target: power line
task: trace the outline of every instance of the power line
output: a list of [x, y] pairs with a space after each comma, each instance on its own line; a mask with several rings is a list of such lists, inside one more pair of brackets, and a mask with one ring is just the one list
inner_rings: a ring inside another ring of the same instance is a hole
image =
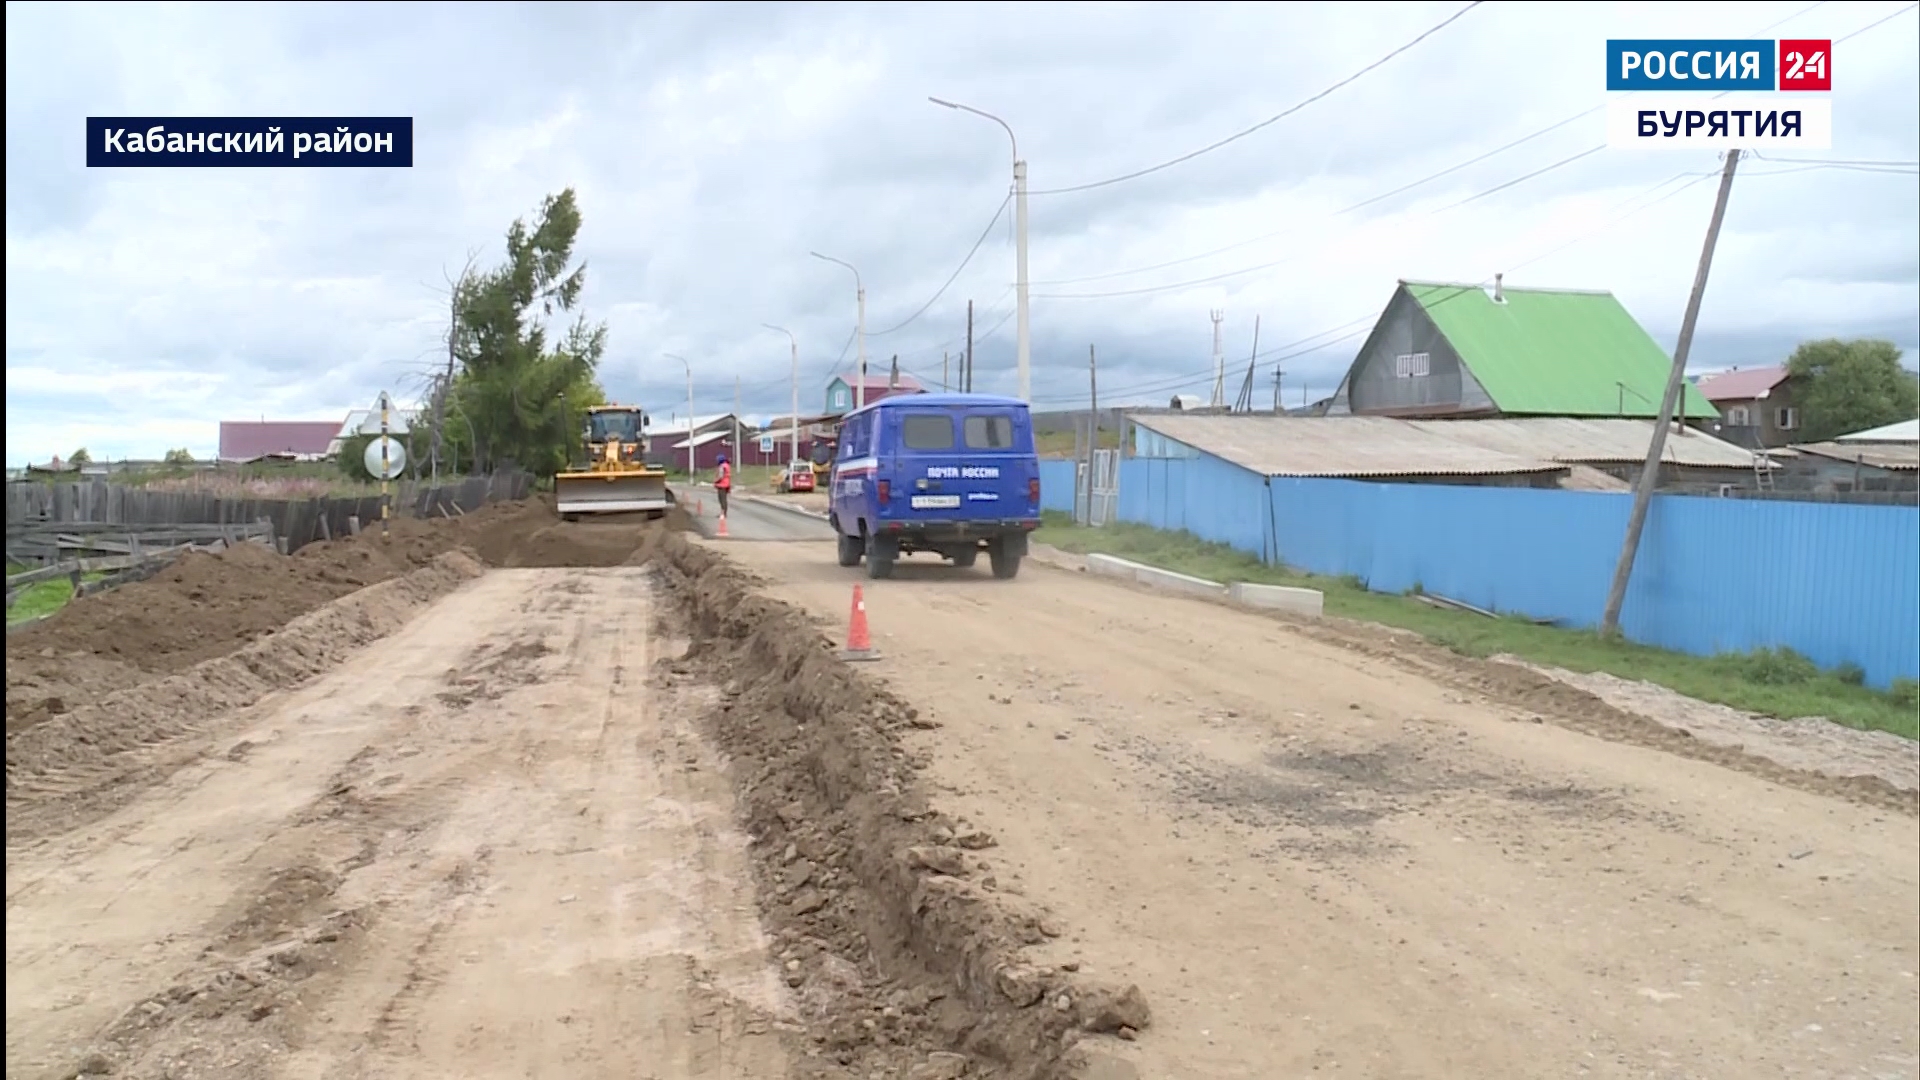
[[[1682, 171], [1617, 203], [1610, 209], [1619, 210], [1683, 178], [1692, 177], [1691, 181], [1661, 196], [1617, 215], [1601, 226], [1542, 254], [1512, 266], [1514, 270], [1529, 266], [1596, 236], [1611, 232], [1614, 225], [1680, 194], [1706, 180], [1717, 176], [1717, 172], [1690, 172]], [[1269, 366], [1337, 344], [1371, 328], [1379, 320], [1378, 310], [1307, 337], [1257, 353], [1257, 366]], [[1152, 383], [1116, 389], [1115, 394], [1128, 396], [1179, 389], [1212, 377], [1213, 370], [1210, 366], [1206, 371], [1183, 376], [1165, 377]], [[1435, 302], [1434, 307], [1450, 302], [1477, 289], [1483, 289], [1493, 281], [1490, 277], [1474, 285], [1460, 285], [1454, 294]], [[1325, 342], [1287, 355], [1275, 356], [1280, 350], [1293, 349], [1330, 334], [1340, 335]]]
[[1105, 187], [1145, 176], [1188, 161], [1247, 137], [1293, 114], [1341, 89], [1388, 62], [1454, 22], [1479, 5], [1482, 0], [1474, 0], [1445, 20], [1423, 32], [1415, 38], [1344, 79], [1287, 109], [1252, 126], [1207, 146], [1153, 166], [1109, 179], [1061, 188], [1030, 191], [1031, 195], [1047, 195], [1071, 193]]
[[[1295, 252], [1280, 259], [1203, 278], [1131, 289], [1091, 293], [1035, 294], [1038, 299], [1097, 299], [1144, 295], [1184, 289], [1214, 283], [1296, 262], [1305, 255], [1301, 252]], [[1514, 179], [1484, 190], [1433, 212], [1437, 214], [1454, 209], [1542, 175], [1605, 149], [1604, 145], [1584, 151]]]
[[992, 218], [956, 269], [930, 299], [905, 320], [893, 327], [870, 334], [875, 337], [885, 336], [901, 330], [924, 314], [944, 294], [979, 251], [1004, 213], [1013, 196], [1010, 190], [996, 210]]
[[1463, 206], [1592, 155], [1605, 150], [1607, 146], [1603, 144], [1588, 149], [1529, 173], [1480, 192], [1460, 201], [1438, 209], [1432, 212], [1437, 213]]
[[1836, 44], [1850, 39], [1877, 27], [1899, 16], [1920, 8], [1920, 3], [1914, 3], [1906, 6], [1837, 40]]
[[1846, 160], [1807, 158], [1774, 158], [1749, 150], [1746, 155], [1761, 160], [1786, 164], [1811, 164], [1835, 166], [1877, 166], [1911, 168], [1920, 167], [1920, 161], [1868, 160]]
[[[1499, 155], [1582, 119], [1605, 110], [1604, 103], [1571, 115], [1503, 145], [1409, 183], [1334, 212], [1329, 218], [1338, 217], [1411, 190]], [[1053, 286], [1090, 283], [1144, 273], [1197, 261], [1268, 240], [1297, 233], [1300, 226], [1291, 227], [1254, 237], [1203, 253], [1142, 267], [1081, 277], [1038, 281], [1033, 284]], [[1748, 35], [1752, 37], [1766, 33], [1823, 6], [1828, 0], [1818, 1]], [[1888, 20], [1883, 19], [1846, 36], [1851, 38]]]

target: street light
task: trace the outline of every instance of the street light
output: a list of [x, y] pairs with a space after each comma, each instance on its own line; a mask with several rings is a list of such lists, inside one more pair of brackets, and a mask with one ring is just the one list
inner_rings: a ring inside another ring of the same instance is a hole
[[1030, 398], [1030, 358], [1027, 181], [1027, 165], [1020, 157], [1016, 138], [1010, 126], [999, 117], [976, 108], [930, 96], [928, 101], [948, 108], [975, 114], [999, 124], [1008, 135], [1012, 145], [1016, 224], [1017, 361], [1018, 395], [1023, 401]]
[[765, 328], [785, 334], [790, 339], [792, 363], [792, 414], [790, 418], [791, 434], [791, 451], [789, 465], [799, 460], [798, 443], [798, 403], [799, 399], [798, 380], [799, 372], [797, 354], [797, 340], [789, 330], [772, 324], [762, 324]]
[[689, 473], [688, 480], [690, 484], [694, 482], [695, 476], [694, 416], [693, 412], [694, 404], [693, 378], [690, 362], [683, 357], [673, 353], [663, 353], [664, 358], [681, 361], [687, 373], [688, 403], [687, 444]]
[[858, 269], [844, 261], [815, 251], [809, 253], [817, 258], [843, 266], [853, 273], [856, 281], [857, 299], [858, 304], [856, 329], [858, 366], [858, 378], [856, 384], [856, 410], [864, 407], [864, 395], [867, 377], [867, 367], [864, 336], [864, 288]]

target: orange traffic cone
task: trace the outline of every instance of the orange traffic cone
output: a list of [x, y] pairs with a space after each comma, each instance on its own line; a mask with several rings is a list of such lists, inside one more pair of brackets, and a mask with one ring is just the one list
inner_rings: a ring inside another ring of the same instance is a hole
[[871, 646], [863, 589], [861, 585], [855, 583], [853, 587], [851, 615], [846, 647], [840, 654], [842, 659], [852, 661], [877, 660], [880, 654]]
[[719, 516], [718, 521], [716, 535], [717, 538], [728, 538], [729, 534], [728, 532], [727, 519], [724, 513]]

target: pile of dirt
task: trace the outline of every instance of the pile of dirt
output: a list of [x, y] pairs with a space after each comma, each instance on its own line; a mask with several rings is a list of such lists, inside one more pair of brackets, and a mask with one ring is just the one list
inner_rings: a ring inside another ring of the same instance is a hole
[[900, 732], [931, 721], [843, 664], [802, 612], [758, 593], [751, 578], [710, 550], [672, 536], [654, 562], [667, 585], [690, 650], [658, 677], [713, 681], [724, 688], [722, 702], [707, 719], [711, 739], [730, 756], [740, 810], [749, 835], [764, 917], [821, 1053], [856, 1076], [1046, 1078], [1084, 1075], [1099, 1062], [1115, 1067], [1094, 1034], [1128, 1038], [1150, 1021], [1147, 1003], [1136, 986], [1103, 984], [1069, 970], [1031, 964], [1023, 951], [1062, 934], [1043, 910], [1000, 890], [984, 854], [994, 839], [930, 809]]
[[6, 729], [9, 736], [48, 719], [235, 650], [288, 626], [293, 619], [357, 590], [418, 570], [448, 553], [462, 550], [492, 566], [614, 566], [641, 558], [664, 532], [689, 528], [689, 519], [678, 509], [662, 524], [631, 516], [574, 523], [561, 523], [546, 499], [492, 504], [471, 514], [453, 518], [394, 520], [386, 537], [375, 524], [358, 536], [310, 544], [288, 557], [261, 545], [243, 544], [216, 554], [187, 554], [151, 578], [73, 602], [45, 622], [7, 635]]
[[104, 814], [142, 788], [140, 778], [164, 776], [197, 751], [188, 736], [277, 690], [294, 686], [338, 664], [354, 651], [399, 629], [420, 610], [486, 570], [467, 552], [457, 550], [436, 557], [422, 567], [317, 607], [272, 633], [225, 656], [201, 662], [190, 669], [110, 693], [30, 727], [9, 731], [6, 743], [6, 834], [10, 844]]

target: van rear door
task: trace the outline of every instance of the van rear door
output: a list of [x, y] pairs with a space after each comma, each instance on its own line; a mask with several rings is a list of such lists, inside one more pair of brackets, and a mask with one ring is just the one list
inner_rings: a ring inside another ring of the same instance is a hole
[[890, 440], [896, 452], [892, 501], [897, 517], [928, 522], [994, 520], [1037, 516], [1037, 508], [1029, 509], [1030, 480], [1038, 479], [1024, 412], [1010, 407], [951, 406], [888, 409], [895, 427]]

